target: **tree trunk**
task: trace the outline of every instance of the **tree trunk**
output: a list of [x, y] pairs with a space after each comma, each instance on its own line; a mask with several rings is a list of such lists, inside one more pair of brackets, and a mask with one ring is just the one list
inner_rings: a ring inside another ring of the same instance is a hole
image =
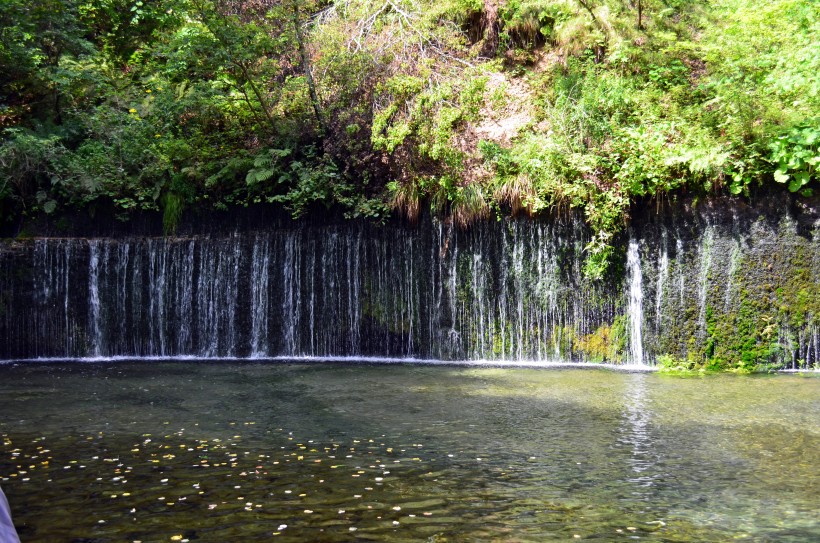
[[312, 105], [320, 130], [323, 135], [327, 132], [327, 130], [321, 106], [316, 89], [311, 70], [300, 19], [298, 4], [294, 1], [291, 5], [293, 17], [293, 22], [303, 71], [304, 71]]
[[498, 0], [484, 0], [482, 18], [481, 24], [484, 38], [484, 42], [480, 52], [481, 56], [493, 58], [496, 55], [499, 44]]
[[642, 17], [642, 4], [641, 0], [637, 0], [638, 20], [638, 29], [643, 30]]

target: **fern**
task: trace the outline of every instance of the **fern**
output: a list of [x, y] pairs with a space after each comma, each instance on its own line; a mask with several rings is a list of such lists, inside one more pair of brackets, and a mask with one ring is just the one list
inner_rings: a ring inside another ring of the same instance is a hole
[[246, 174], [246, 181], [247, 185], [251, 186], [269, 181], [278, 173], [280, 174], [278, 178], [279, 183], [290, 179], [290, 175], [284, 170], [282, 162], [286, 158], [290, 156], [292, 151], [289, 149], [269, 149], [254, 157], [253, 166]]

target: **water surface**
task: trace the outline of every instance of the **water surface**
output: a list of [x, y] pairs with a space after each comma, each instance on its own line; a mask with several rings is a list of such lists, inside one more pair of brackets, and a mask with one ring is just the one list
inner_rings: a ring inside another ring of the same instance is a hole
[[0, 365], [0, 484], [8, 496], [22, 541], [376, 541], [563, 541], [576, 539], [666, 541], [820, 541], [820, 381], [816, 375], [728, 376], [688, 379], [598, 370], [347, 364], [153, 361], [102, 363]]

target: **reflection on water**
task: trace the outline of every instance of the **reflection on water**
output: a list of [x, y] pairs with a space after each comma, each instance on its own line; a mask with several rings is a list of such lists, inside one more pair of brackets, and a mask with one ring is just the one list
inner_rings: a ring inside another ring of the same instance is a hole
[[287, 541], [563, 541], [576, 539], [666, 541], [807, 541], [820, 539], [816, 505], [820, 456], [820, 380], [814, 377], [671, 379], [656, 375], [586, 370], [553, 370], [324, 364], [155, 362], [138, 363], [0, 366], [0, 482], [9, 497], [23, 541], [238, 541], [274, 538]]
[[652, 500], [652, 489], [654, 482], [660, 475], [657, 469], [657, 454], [651, 434], [651, 411], [647, 404], [646, 375], [635, 374], [631, 375], [624, 391], [625, 399], [622, 424], [618, 439], [618, 443], [629, 450], [630, 454], [628, 463], [634, 475], [627, 480], [636, 486], [632, 493], [636, 498], [648, 501]]

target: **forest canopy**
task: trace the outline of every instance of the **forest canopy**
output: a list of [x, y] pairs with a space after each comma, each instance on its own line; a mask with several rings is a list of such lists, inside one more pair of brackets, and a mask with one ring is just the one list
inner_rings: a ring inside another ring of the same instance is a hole
[[334, 209], [346, 216], [383, 220], [395, 212], [413, 222], [426, 207], [461, 228], [494, 215], [578, 210], [594, 233], [588, 248], [587, 275], [600, 276], [610, 259], [611, 241], [628, 225], [630, 206], [637, 201], [673, 201], [680, 193], [748, 195], [759, 187], [779, 186], [807, 196], [816, 189], [820, 159], [820, 3], [810, 0], [340, 0], [1, 0], [0, 21], [0, 220], [7, 223], [71, 209], [109, 206], [124, 219], [137, 210], [162, 211], [169, 233], [185, 210], [276, 203], [298, 217], [317, 207]]

